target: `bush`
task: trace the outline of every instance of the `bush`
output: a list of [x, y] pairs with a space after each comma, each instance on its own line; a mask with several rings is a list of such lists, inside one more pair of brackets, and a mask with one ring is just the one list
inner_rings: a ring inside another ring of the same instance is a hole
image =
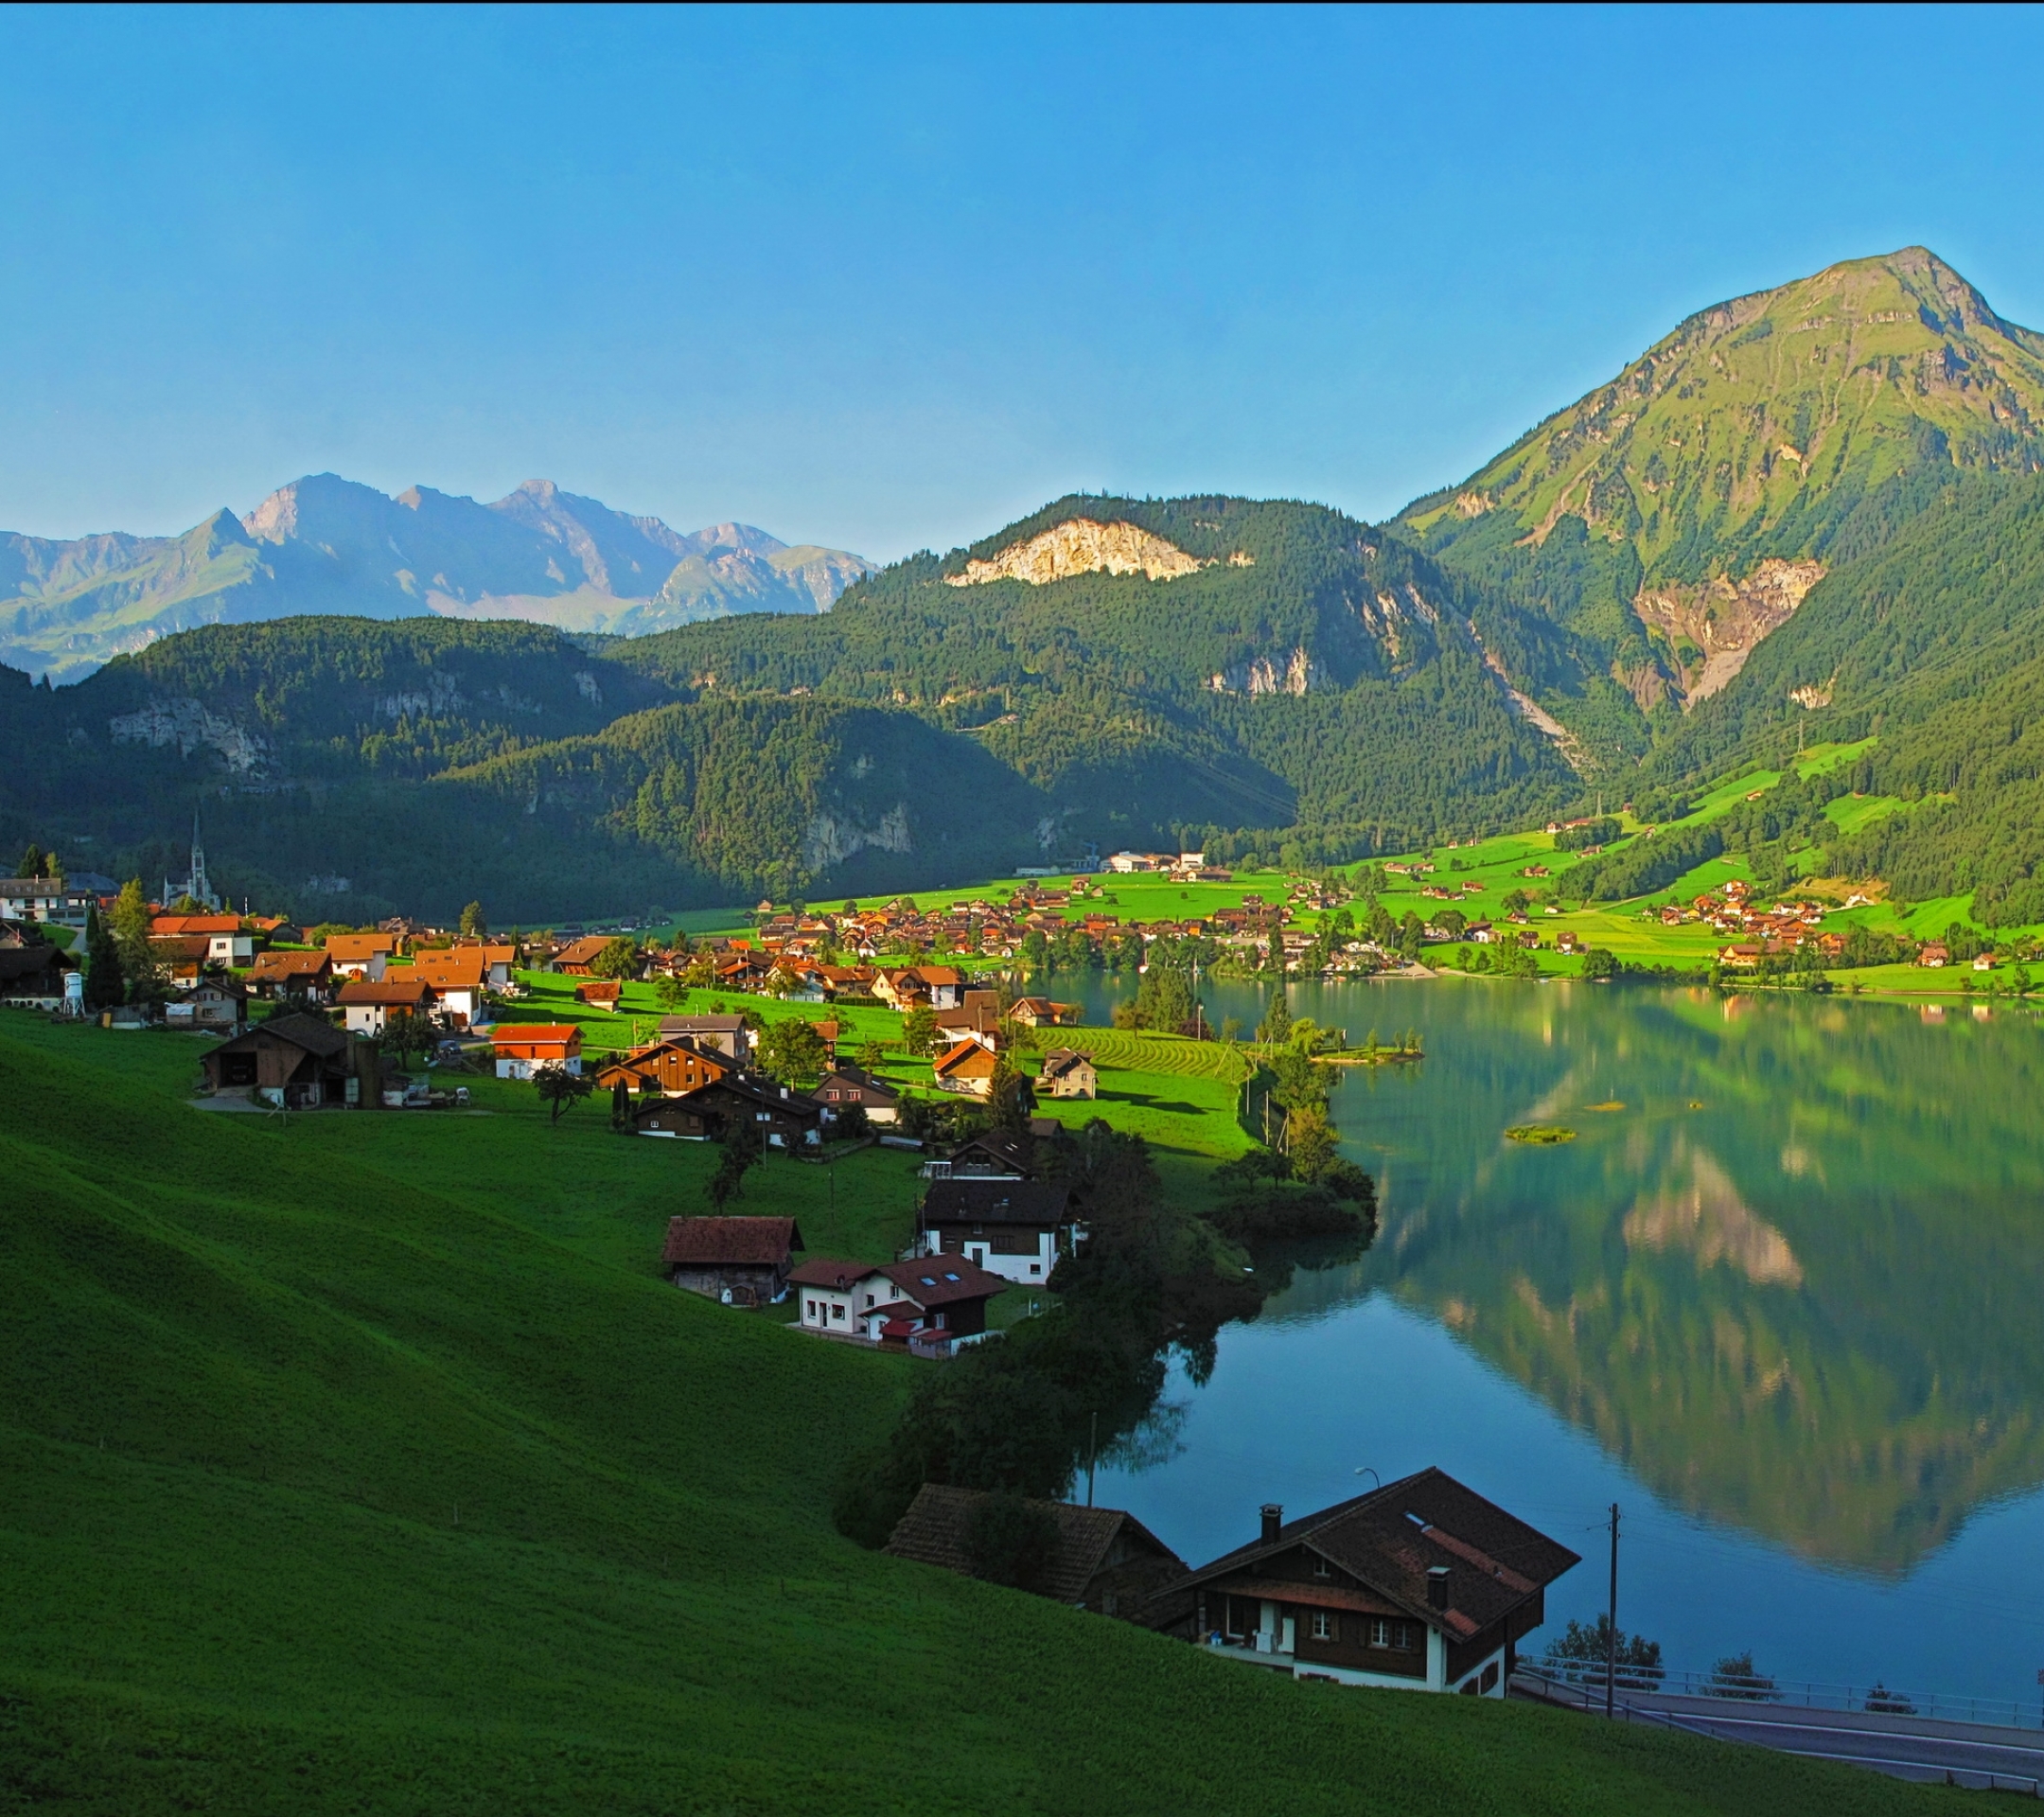
[[1046, 1508], [1012, 1492], [993, 1494], [976, 1508], [968, 1523], [965, 1549], [975, 1576], [991, 1582], [1030, 1591], [1040, 1589], [1058, 1550], [1060, 1535], [1055, 1517]]

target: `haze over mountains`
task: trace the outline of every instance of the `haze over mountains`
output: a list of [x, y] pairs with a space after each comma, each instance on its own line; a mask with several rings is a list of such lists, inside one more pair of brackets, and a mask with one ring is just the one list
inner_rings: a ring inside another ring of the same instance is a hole
[[[1976, 891], [1982, 912], [2044, 919], [2044, 758], [2029, 713], [2044, 685], [2044, 337], [2001, 320], [1950, 267], [1915, 247], [1709, 308], [1471, 476], [1374, 526], [1315, 503], [1069, 495], [965, 548], [870, 572], [855, 556], [782, 547], [734, 525], [687, 538], [535, 483], [490, 506], [420, 491], [394, 499], [324, 476], [146, 551], [130, 538], [34, 546], [36, 599], [83, 601], [139, 637], [186, 608], [255, 621], [284, 600], [372, 617], [221, 625], [162, 640], [54, 693], [0, 674], [0, 725], [24, 786], [0, 827], [119, 867], [208, 800], [209, 846], [280, 898], [348, 914], [388, 904], [447, 913], [475, 894], [525, 920], [645, 906], [920, 886], [979, 871], [1185, 838], [1217, 855], [1331, 863], [1489, 831], [1792, 754], [1800, 743], [1878, 735], [1860, 780], [1903, 806], [1840, 842], [1832, 862], [1923, 896]], [[553, 628], [472, 622], [514, 616], [635, 635], [591, 649]]]
[[488, 505], [415, 485], [395, 498], [326, 473], [279, 488], [241, 520], [224, 509], [176, 538], [107, 535], [64, 541], [0, 533], [0, 662], [62, 681], [79, 679], [110, 657], [194, 626], [330, 611], [381, 619], [418, 615], [529, 620], [577, 632], [636, 635], [729, 612], [823, 612], [872, 564], [845, 551], [786, 544], [752, 526], [727, 522], [686, 535], [534, 479]]

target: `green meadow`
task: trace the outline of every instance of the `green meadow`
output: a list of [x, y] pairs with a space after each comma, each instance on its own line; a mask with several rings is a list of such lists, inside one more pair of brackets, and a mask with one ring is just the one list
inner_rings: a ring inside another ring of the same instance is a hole
[[[923, 1365], [831, 1343], [673, 1291], [654, 1267], [664, 1218], [698, 1204], [702, 1150], [611, 1135], [599, 1099], [550, 1122], [528, 1089], [482, 1081], [473, 1113], [263, 1115], [192, 1107], [198, 1037], [61, 1027], [21, 1014], [0, 1018], [5, 1263], [0, 1269], [0, 1808], [74, 1812], [624, 1813], [841, 1811], [1414, 1812], [1905, 1812], [1942, 1797], [1862, 1773], [1524, 1706], [1294, 1685], [1116, 1623], [860, 1550], [834, 1532], [824, 1513], [840, 1461], [884, 1434]], [[907, 1203], [906, 1161], [870, 1150], [828, 1169], [770, 1159], [747, 1182], [747, 1208], [787, 1210], [873, 1254], [893, 1241]], [[1228, 1085], [1189, 1070], [1146, 1073], [1188, 1093]]]

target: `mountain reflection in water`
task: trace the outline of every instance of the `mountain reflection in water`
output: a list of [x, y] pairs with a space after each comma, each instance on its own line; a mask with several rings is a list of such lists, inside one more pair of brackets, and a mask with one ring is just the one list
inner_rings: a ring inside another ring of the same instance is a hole
[[[1554, 1408], [1674, 1508], [1828, 1564], [1893, 1580], [1954, 1535], [1973, 1509], [2044, 1483], [2043, 1139], [2036, 1118], [2044, 1032], [2027, 1014], [1924, 1019], [1913, 1008], [1693, 991], [1449, 981], [1292, 988], [1292, 1010], [1363, 1038], [1370, 1026], [1420, 1028], [1429, 1056], [1420, 1067], [1345, 1069], [1333, 1107], [1347, 1151], [1379, 1176], [1383, 1223], [1375, 1249], [1350, 1264], [1295, 1275], [1259, 1328], [1314, 1320], [1381, 1292], [1446, 1327], [1460, 1343]], [[1550, 1120], [1577, 1130], [1574, 1143], [1528, 1148], [1502, 1138], [1507, 1125]], [[1254, 1022], [1259, 993], [1226, 985], [1208, 993], [1209, 1013]]]

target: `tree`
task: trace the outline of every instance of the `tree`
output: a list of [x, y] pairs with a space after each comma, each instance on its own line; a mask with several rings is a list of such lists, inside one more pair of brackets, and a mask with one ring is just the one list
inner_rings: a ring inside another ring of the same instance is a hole
[[562, 1111], [571, 1104], [588, 1097], [593, 1089], [593, 1080], [558, 1066], [547, 1066], [535, 1070], [533, 1082], [542, 1102], [549, 1103], [552, 1109], [550, 1122], [557, 1124]]
[[643, 956], [637, 943], [623, 936], [608, 941], [590, 962], [590, 975], [608, 979], [626, 979], [637, 978], [643, 964]]
[[43, 876], [44, 855], [39, 844], [31, 842], [27, 847], [21, 860], [17, 874], [24, 879], [34, 879]]
[[1033, 1084], [1028, 1075], [1013, 1066], [1004, 1052], [997, 1057], [991, 1079], [988, 1103], [992, 1123], [996, 1128], [1016, 1134], [1026, 1131], [1029, 1120], [1036, 1106]]
[[622, 1074], [613, 1084], [611, 1095], [611, 1127], [617, 1130], [629, 1129], [631, 1122], [630, 1086]]
[[827, 1046], [815, 1025], [796, 1016], [774, 1023], [766, 1030], [757, 1047], [760, 1068], [783, 1084], [813, 1083], [824, 1069], [830, 1058]]
[[488, 928], [480, 901], [472, 901], [462, 909], [459, 925], [461, 934], [466, 937], [480, 937], [487, 934]]
[[1288, 1037], [1291, 1022], [1291, 1016], [1283, 989], [1273, 990], [1263, 1019], [1257, 1032], [1258, 1040], [1274, 1045], [1281, 1045]]
[[1613, 1636], [1609, 1614], [1599, 1614], [1592, 1626], [1571, 1618], [1562, 1636], [1550, 1646], [1546, 1658], [1585, 1682], [1603, 1684], [1609, 1663], [1615, 1656], [1616, 1667], [1613, 1682], [1619, 1686], [1637, 1689], [1655, 1689], [1664, 1678], [1661, 1643], [1617, 1630], [1614, 1656], [1612, 1648]]
[[1621, 967], [1616, 956], [1606, 948], [1590, 948], [1585, 952], [1582, 972], [1583, 978], [1602, 979], [1615, 979], [1619, 976]]
[[1503, 911], [1507, 915], [1526, 913], [1530, 900], [1526, 891], [1522, 888], [1515, 888], [1506, 893], [1502, 899]]
[[1765, 1702], [1778, 1701], [1780, 1694], [1776, 1682], [1756, 1668], [1751, 1649], [1741, 1653], [1720, 1657], [1715, 1664], [1709, 1679], [1703, 1687], [1705, 1695], [1733, 1700]]
[[88, 908], [85, 934], [85, 956], [84, 1006], [90, 1011], [101, 1011], [120, 1005], [124, 997], [125, 983], [118, 944], [95, 907]]
[[976, 1506], [967, 1523], [965, 1552], [975, 1576], [988, 1581], [1031, 1592], [1039, 1588], [1056, 1555], [1060, 1539], [1056, 1519], [1048, 1509], [1012, 1492], [996, 1492]]
[[1300, 1179], [1317, 1183], [1331, 1164], [1339, 1158], [1334, 1132], [1323, 1105], [1304, 1104], [1288, 1112], [1285, 1123], [1285, 1154], [1294, 1173]]
[[166, 987], [165, 972], [150, 944], [151, 910], [138, 879], [131, 879], [120, 891], [112, 917], [112, 929], [117, 949], [129, 1002], [160, 1001]]
[[1468, 918], [1460, 909], [1451, 907], [1437, 912], [1433, 918], [1434, 924], [1450, 941], [1459, 941], [1468, 926]]
[[688, 995], [688, 986], [672, 974], [661, 975], [656, 984], [656, 999], [661, 1009], [677, 1013], [685, 1007]]
[[927, 1057], [934, 1050], [938, 1038], [935, 1012], [925, 1005], [911, 1012], [904, 1020], [904, 1045], [907, 1052], [918, 1057]]
[[706, 1189], [714, 1212], [721, 1214], [730, 1201], [742, 1194], [744, 1175], [763, 1158], [764, 1143], [756, 1126], [749, 1119], [730, 1118], [719, 1142], [719, 1164]]
[[872, 1074], [883, 1063], [885, 1050], [878, 1041], [870, 1039], [861, 1044], [857, 1051], [856, 1064], [865, 1072]]

